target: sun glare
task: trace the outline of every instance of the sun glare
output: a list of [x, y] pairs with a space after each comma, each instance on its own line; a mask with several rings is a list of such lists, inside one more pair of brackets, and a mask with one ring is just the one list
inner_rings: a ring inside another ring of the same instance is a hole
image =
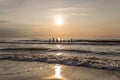
[[59, 42], [61, 39], [61, 38], [57, 38]]
[[62, 25], [63, 24], [63, 20], [61, 16], [57, 16], [56, 21], [57, 26], [58, 25]]

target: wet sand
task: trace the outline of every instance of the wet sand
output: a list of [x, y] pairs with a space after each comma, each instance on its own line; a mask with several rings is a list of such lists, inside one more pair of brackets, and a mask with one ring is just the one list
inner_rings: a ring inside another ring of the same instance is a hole
[[68, 66], [56, 64], [52, 64], [37, 62], [29, 62], [17, 61], [5, 60], [1, 60], [0, 63], [0, 80], [120, 80], [120, 71], [109, 70], [95, 69], [83, 67], [72, 66]]

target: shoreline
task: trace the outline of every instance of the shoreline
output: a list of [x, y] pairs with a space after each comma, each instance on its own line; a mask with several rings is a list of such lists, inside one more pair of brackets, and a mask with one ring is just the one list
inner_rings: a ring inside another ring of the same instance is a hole
[[119, 78], [120, 71], [103, 70], [99, 69], [88, 68], [84, 67], [70, 66], [63, 65], [57, 64], [52, 64], [37, 62], [28, 62], [20, 61], [22, 62], [17, 61], [13, 61], [8, 60], [4, 61], [0, 61], [0, 64], [3, 64], [1, 65], [0, 66], [0, 79], [3, 80], [74, 80], [72, 79], [77, 80], [82, 80], [80, 79], [85, 80], [85, 79], [94, 80], [119, 80], [120, 76]]

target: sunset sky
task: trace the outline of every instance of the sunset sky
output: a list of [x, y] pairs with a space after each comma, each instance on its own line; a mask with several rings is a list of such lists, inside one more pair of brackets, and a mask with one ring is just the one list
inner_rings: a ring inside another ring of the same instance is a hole
[[[55, 37], [68, 38], [115, 38], [119, 38], [120, 36], [120, 0], [0, 0], [0, 38], [6, 38], [10, 37], [11, 38], [22, 38], [27, 37], [34, 38], [32, 37], [41, 38]], [[58, 17], [58, 22], [56, 25], [57, 19]]]

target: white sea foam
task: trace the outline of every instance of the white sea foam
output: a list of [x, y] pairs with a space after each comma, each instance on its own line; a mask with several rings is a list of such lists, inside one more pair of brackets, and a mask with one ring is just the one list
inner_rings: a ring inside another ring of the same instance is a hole
[[58, 56], [52, 55], [36, 54], [0, 54], [0, 59], [3, 60], [9, 60], [24, 61], [35, 61], [39, 62], [54, 63], [67, 65], [74, 66], [82, 66], [94, 68], [104, 69], [115, 70], [120, 70], [120, 60], [115, 60], [103, 59], [92, 57], [81, 57], [65, 56], [61, 56], [63, 55]]

